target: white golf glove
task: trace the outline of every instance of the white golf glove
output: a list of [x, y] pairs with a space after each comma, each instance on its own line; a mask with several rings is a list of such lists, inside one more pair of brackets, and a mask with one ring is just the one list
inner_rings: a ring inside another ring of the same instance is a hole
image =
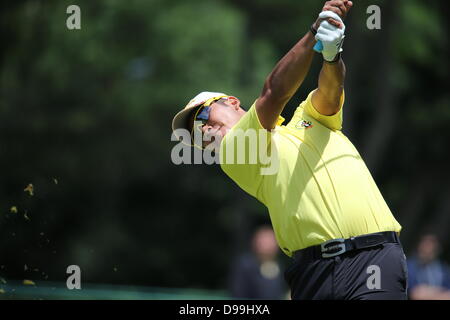
[[324, 11], [319, 14], [319, 19], [326, 19], [331, 18], [338, 21], [343, 25], [342, 29], [335, 26], [331, 24], [326, 20], [322, 21], [319, 27], [315, 36], [315, 39], [322, 42], [323, 48], [322, 53], [324, 60], [331, 62], [335, 60], [338, 53], [343, 51], [342, 47], [343, 43], [345, 30], [345, 26], [341, 18], [335, 13], [331, 11]]

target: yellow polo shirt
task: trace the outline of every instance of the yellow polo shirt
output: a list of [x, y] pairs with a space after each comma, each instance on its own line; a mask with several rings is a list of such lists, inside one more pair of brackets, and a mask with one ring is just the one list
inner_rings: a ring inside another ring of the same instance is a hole
[[[278, 124], [272, 132], [268, 132], [266, 140], [258, 139], [250, 141], [251, 133], [264, 130], [258, 118], [254, 104], [233, 128], [223, 138], [220, 148], [221, 169], [244, 190], [264, 204], [268, 209], [279, 246], [289, 257], [295, 251], [333, 239], [342, 238], [383, 231], [400, 231], [401, 227], [392, 214], [358, 151], [342, 132], [342, 107], [344, 103], [344, 92], [341, 98], [340, 110], [337, 114], [330, 116], [321, 115], [313, 106], [311, 101], [312, 93], [300, 104], [290, 122], [286, 126]], [[258, 155], [265, 150], [270, 158], [263, 158]], [[262, 169], [271, 167], [270, 174], [262, 174]], [[238, 161], [239, 153], [245, 156], [245, 161]], [[238, 139], [244, 141], [239, 148]]]

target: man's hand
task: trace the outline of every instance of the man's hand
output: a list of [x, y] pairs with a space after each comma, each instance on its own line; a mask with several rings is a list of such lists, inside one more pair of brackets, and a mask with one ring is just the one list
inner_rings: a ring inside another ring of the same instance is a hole
[[[346, 17], [350, 9], [353, 5], [353, 1], [343, 0], [333, 0], [331, 1], [327, 1], [322, 9], [322, 12], [326, 11], [330, 11], [335, 13], [340, 17], [342, 21], [345, 20]], [[339, 28], [341, 28], [342, 27], [341, 22], [328, 18], [327, 21], [331, 24]], [[317, 31], [320, 26], [321, 22], [325, 20], [325, 19], [320, 17], [320, 14], [318, 18], [314, 24], [314, 27]]]
[[323, 48], [322, 53], [324, 60], [330, 62], [334, 61], [338, 53], [342, 51], [342, 46], [345, 35], [345, 26], [340, 17], [335, 13], [331, 11], [324, 11], [320, 13], [319, 18], [325, 19], [330, 18], [340, 23], [341, 27], [337, 27], [331, 24], [327, 21], [322, 21], [315, 37], [316, 40], [322, 42]]

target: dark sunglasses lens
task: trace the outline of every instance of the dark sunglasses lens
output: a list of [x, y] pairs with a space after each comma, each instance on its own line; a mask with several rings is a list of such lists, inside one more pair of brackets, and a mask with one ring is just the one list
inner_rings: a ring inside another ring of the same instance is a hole
[[208, 107], [203, 107], [203, 108], [199, 113], [197, 116], [196, 120], [200, 120], [205, 122], [208, 121], [210, 113], [210, 108]]

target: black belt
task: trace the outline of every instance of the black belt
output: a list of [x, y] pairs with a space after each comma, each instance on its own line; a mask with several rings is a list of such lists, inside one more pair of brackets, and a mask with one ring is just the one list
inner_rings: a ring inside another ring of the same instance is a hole
[[400, 243], [397, 232], [388, 231], [384, 232], [374, 233], [353, 237], [346, 239], [333, 239], [320, 244], [296, 251], [293, 254], [294, 259], [298, 259], [302, 256], [306, 256], [316, 258], [329, 258], [337, 256], [350, 251], [368, 248], [380, 245], [386, 243]]

